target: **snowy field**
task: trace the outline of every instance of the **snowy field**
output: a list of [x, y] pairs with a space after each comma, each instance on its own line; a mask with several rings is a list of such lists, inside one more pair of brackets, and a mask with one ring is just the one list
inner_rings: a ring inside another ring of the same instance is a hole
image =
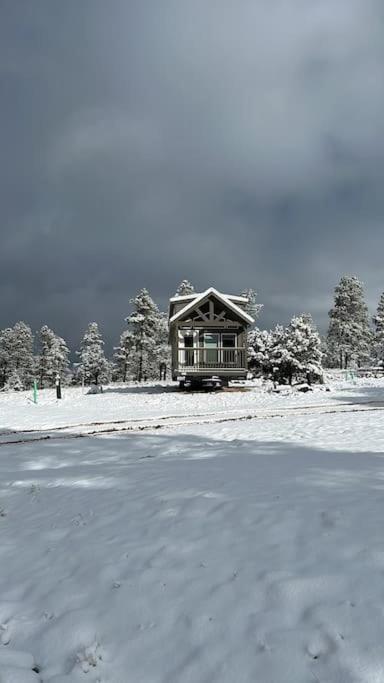
[[37, 406], [31, 402], [31, 393], [0, 395], [0, 683], [48, 683], [384, 683], [384, 380], [364, 380], [353, 383], [331, 381], [329, 393], [322, 388], [307, 394], [288, 392], [273, 394], [255, 386], [248, 391], [180, 394], [170, 386], [110, 387], [102, 395], [88, 396], [79, 389], [64, 389], [64, 400], [57, 402], [52, 391], [41, 392]]

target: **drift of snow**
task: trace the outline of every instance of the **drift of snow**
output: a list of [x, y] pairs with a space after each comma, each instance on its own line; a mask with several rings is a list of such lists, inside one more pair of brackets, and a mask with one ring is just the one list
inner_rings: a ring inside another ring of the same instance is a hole
[[[317, 390], [310, 394], [271, 395], [256, 387], [245, 393], [181, 394], [166, 387], [116, 388], [91, 397], [66, 388], [62, 403], [55, 401], [52, 391], [41, 392], [39, 405], [33, 405], [26, 394], [0, 395], [0, 433], [112, 420], [175, 416], [262, 413], [261, 419], [167, 427], [159, 431], [0, 445], [0, 683], [97, 683], [324, 683], [381, 683], [384, 679], [384, 652], [382, 642], [384, 623], [384, 542], [383, 531], [384, 485], [384, 381], [368, 379], [357, 384], [335, 383], [332, 392]], [[67, 435], [80, 432], [75, 426]]]

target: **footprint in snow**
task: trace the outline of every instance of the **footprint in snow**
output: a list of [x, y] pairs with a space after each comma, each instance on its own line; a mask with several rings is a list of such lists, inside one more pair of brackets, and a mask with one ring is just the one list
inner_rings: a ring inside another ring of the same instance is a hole
[[96, 641], [87, 647], [83, 650], [77, 653], [76, 658], [76, 665], [79, 666], [84, 673], [87, 673], [98, 666], [103, 659], [103, 655], [101, 647], [99, 643]]

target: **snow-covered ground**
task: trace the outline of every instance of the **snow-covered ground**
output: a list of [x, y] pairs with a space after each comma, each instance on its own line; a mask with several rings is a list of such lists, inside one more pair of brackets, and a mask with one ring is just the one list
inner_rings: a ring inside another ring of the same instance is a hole
[[[380, 683], [384, 682], [384, 380], [359, 380], [357, 384], [333, 382], [330, 392], [272, 394], [257, 386], [246, 392], [182, 394], [168, 387], [112, 387], [100, 396], [83, 395], [80, 389], [65, 389], [63, 401], [57, 402], [52, 391], [41, 392], [37, 406], [31, 402], [31, 394], [0, 394], [0, 683], [72, 682], [127, 683]], [[132, 429], [73, 439], [97, 427], [104, 429]], [[138, 431], [140, 424], [154, 429]]]
[[[315, 387], [313, 392], [305, 394], [291, 391], [287, 388], [276, 394], [271, 389], [267, 390], [258, 384], [250, 385], [246, 391], [235, 391], [211, 393], [197, 392], [180, 392], [175, 383], [167, 383], [142, 386], [135, 384], [129, 386], [113, 385], [105, 388], [102, 394], [90, 395], [79, 387], [63, 388], [63, 400], [57, 401], [54, 389], [39, 391], [37, 406], [33, 403], [32, 392], [10, 393], [0, 393], [0, 434], [13, 431], [36, 430], [49, 430], [57, 428], [64, 428], [81, 433], [81, 427], [95, 427], [115, 424], [117, 430], [122, 422], [129, 424], [138, 420], [148, 424], [158, 421], [161, 426], [162, 418], [180, 418], [198, 421], [212, 417], [218, 418], [238, 417], [251, 415], [261, 416], [288, 410], [300, 411], [315, 408], [350, 410], [353, 404], [370, 406], [377, 401], [384, 400], [384, 379], [363, 379], [354, 384], [348, 381], [334, 381], [326, 387]], [[329, 394], [326, 388], [333, 389]]]

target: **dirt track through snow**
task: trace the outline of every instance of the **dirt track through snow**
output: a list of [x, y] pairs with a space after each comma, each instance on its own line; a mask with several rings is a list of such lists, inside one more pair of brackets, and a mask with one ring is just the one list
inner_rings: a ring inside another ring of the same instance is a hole
[[367, 401], [359, 406], [353, 403], [341, 403], [337, 405], [328, 406], [323, 404], [281, 408], [277, 411], [272, 409], [264, 409], [253, 413], [239, 409], [229, 412], [223, 410], [208, 414], [197, 414], [190, 416], [172, 415], [112, 421], [83, 423], [61, 426], [45, 429], [32, 429], [23, 431], [9, 430], [0, 433], [0, 446], [12, 444], [20, 444], [51, 439], [66, 439], [87, 437], [113, 433], [149, 431], [173, 427], [195, 425], [216, 424], [249, 420], [264, 420], [268, 419], [322, 414], [376, 412], [384, 410], [384, 401], [381, 406], [375, 401]]

